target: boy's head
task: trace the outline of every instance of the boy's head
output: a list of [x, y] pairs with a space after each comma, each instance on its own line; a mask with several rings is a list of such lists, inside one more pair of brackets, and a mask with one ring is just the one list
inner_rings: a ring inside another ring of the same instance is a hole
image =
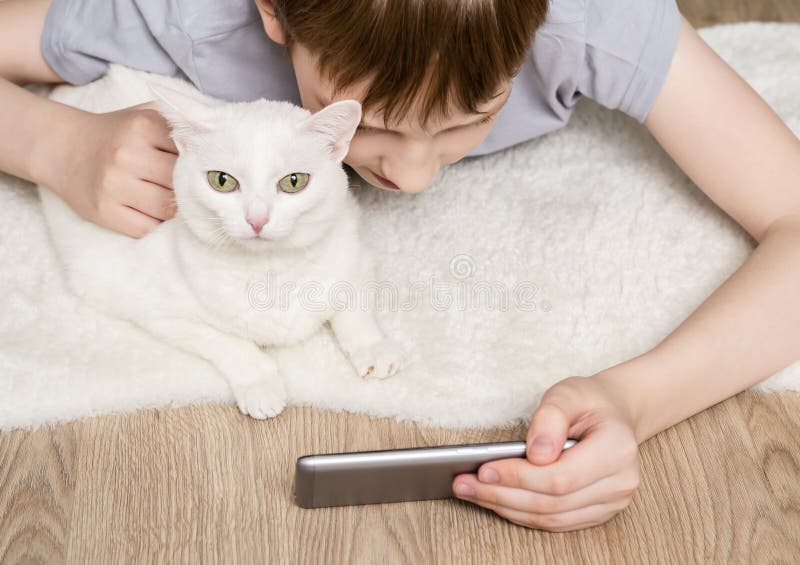
[[548, 0], [256, 0], [267, 34], [273, 41], [285, 45], [292, 60], [303, 105], [313, 113], [335, 100], [351, 98], [362, 103], [364, 117], [344, 161], [373, 186], [418, 192], [426, 188], [441, 166], [460, 160], [487, 136], [494, 119], [510, 93], [511, 81], [521, 65], [536, 30], [545, 20]]

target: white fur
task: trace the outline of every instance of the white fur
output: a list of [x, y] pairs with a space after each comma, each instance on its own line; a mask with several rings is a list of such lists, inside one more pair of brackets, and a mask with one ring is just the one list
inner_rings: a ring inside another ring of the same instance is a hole
[[[568, 375], [586, 375], [636, 356], [658, 343], [747, 258], [754, 246], [746, 234], [693, 185], [644, 129], [628, 117], [581, 101], [568, 127], [502, 152], [448, 166], [424, 194], [410, 195], [364, 187], [355, 192], [362, 210], [361, 241], [374, 251], [376, 280], [394, 283], [402, 299], [415, 281], [436, 280], [449, 283], [453, 257], [470, 255], [475, 272], [460, 281], [534, 282], [538, 306], [549, 300], [550, 310], [433, 309], [423, 294], [415, 307], [404, 310], [378, 308], [378, 324], [412, 354], [398, 378], [365, 381], [357, 376], [327, 325], [299, 344], [267, 348], [283, 374], [290, 404], [414, 421], [429, 426], [468, 428], [505, 426], [527, 422], [544, 389]], [[63, 275], [41, 215], [39, 200], [31, 184], [0, 174], [0, 428], [5, 429], [141, 409], [233, 400], [230, 388], [211, 364], [156, 340], [137, 327], [92, 311], [65, 289]], [[700, 30], [701, 35], [760, 92], [798, 134], [800, 129], [800, 25], [747, 23]], [[800, 389], [800, 364], [792, 365], [754, 388], [765, 390]], [[81, 88], [98, 103], [112, 107], [117, 90], [112, 76]], [[151, 95], [141, 84], [142, 101]]]
[[[293, 345], [309, 337], [328, 319], [360, 375], [385, 379], [399, 367], [400, 352], [396, 345], [382, 336], [369, 312], [359, 308], [337, 311], [329, 301], [308, 302], [300, 292], [287, 293], [288, 303], [265, 309], [252, 300], [253, 285], [269, 279], [273, 289], [319, 283], [323, 299], [331, 285], [344, 282], [357, 289], [372, 278], [369, 258], [358, 238], [359, 211], [340, 163], [362, 114], [356, 101], [339, 101], [313, 114], [289, 103], [263, 100], [246, 103], [223, 103], [200, 95], [189, 84], [153, 75], [147, 83], [169, 123], [179, 154], [172, 179], [177, 207], [176, 217], [159, 225], [150, 235], [138, 240], [95, 225], [83, 219], [46, 187], [40, 187], [43, 209], [56, 248], [66, 268], [70, 287], [86, 302], [112, 315], [136, 323], [164, 343], [209, 360], [229, 382], [241, 411], [261, 419], [279, 414], [287, 402], [283, 378], [275, 362], [257, 346]], [[116, 65], [108, 73], [118, 95], [113, 104], [119, 109], [141, 103], [142, 74]], [[110, 110], [78, 88], [63, 86], [51, 92], [52, 99], [91, 111]], [[229, 192], [214, 191], [207, 178], [208, 171], [224, 171], [239, 181], [237, 190]], [[306, 188], [290, 194], [277, 188], [280, 178], [295, 172], [310, 174]], [[270, 218], [258, 232], [246, 221], [252, 214]]]

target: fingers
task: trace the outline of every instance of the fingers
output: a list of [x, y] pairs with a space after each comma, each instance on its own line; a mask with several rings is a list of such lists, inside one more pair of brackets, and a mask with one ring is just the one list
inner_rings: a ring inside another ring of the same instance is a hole
[[159, 185], [144, 181], [134, 181], [132, 185], [126, 190], [121, 199], [121, 203], [126, 205], [151, 217], [160, 220], [167, 220], [174, 216], [176, 208], [174, 197], [174, 192]]
[[525, 527], [541, 529], [556, 532], [570, 531], [585, 528], [604, 523], [629, 504], [628, 499], [609, 503], [595, 505], [557, 514], [541, 514], [508, 508], [489, 503], [485, 503], [480, 505], [517, 524]]
[[555, 462], [543, 466], [530, 463], [527, 459], [513, 458], [499, 460], [483, 463], [478, 472], [478, 477], [482, 479], [487, 471], [494, 470], [500, 478], [496, 484], [554, 495], [562, 495], [574, 492], [590, 485], [603, 478], [630, 467], [638, 469], [638, 445], [629, 428], [614, 420], [600, 423], [586, 431], [578, 442], [572, 447], [563, 451]]
[[144, 110], [151, 110], [157, 114], [159, 119], [152, 120], [152, 125], [149, 132], [149, 139], [153, 146], [170, 153], [177, 155], [178, 151], [170, 135], [170, 129], [166, 120], [160, 112], [158, 102], [152, 101], [135, 106], [137, 108]]
[[[454, 483], [456, 485], [467, 484], [476, 494], [469, 496], [458, 495], [458, 497], [479, 505], [490, 504], [495, 506], [540, 514], [550, 514], [559, 513], [608, 502], [632, 496], [638, 488], [639, 476], [637, 471], [629, 469], [622, 473], [607, 476], [579, 490], [563, 495], [555, 495], [497, 484], [488, 484], [480, 480], [473, 474], [459, 475]], [[524, 465], [531, 465], [524, 461]]]
[[119, 205], [112, 208], [105, 219], [106, 227], [113, 229], [131, 237], [140, 238], [148, 234], [162, 222], [139, 211], [123, 205]]
[[526, 442], [526, 455], [529, 462], [541, 465], [550, 463], [558, 457], [567, 438], [568, 430], [571, 422], [563, 407], [556, 404], [549, 402], [542, 402], [533, 415]]
[[155, 130], [151, 139], [153, 146], [165, 152], [176, 155], [178, 154], [178, 150], [173, 140], [170, 135], [170, 130], [168, 124], [162, 116], [162, 120], [156, 122]]
[[571, 425], [587, 415], [588, 408], [580, 388], [571, 384], [576, 381], [580, 382], [581, 377], [572, 377], [559, 382], [544, 393], [540, 403], [533, 415], [526, 440], [526, 456], [531, 463], [542, 465], [550, 463], [559, 457], [570, 430]]
[[[458, 475], [452, 483], [457, 497], [492, 510], [515, 523], [556, 531], [565, 531], [603, 522], [629, 503], [639, 486], [639, 464], [638, 443], [629, 421], [615, 410], [615, 406], [592, 381], [581, 377], [571, 377], [558, 383], [546, 391], [532, 419], [526, 444], [526, 457], [490, 461], [480, 467], [477, 474]], [[567, 437], [580, 439], [572, 448], [562, 450]], [[471, 487], [473, 492], [465, 496], [457, 491], [460, 486]]]
[[140, 169], [140, 173], [142, 180], [157, 184], [169, 189], [173, 189], [173, 174], [177, 157], [176, 155], [163, 151], [150, 149], [137, 165]]

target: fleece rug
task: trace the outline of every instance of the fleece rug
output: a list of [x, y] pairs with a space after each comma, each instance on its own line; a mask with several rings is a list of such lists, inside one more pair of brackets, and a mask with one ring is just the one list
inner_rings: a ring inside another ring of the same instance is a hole
[[[441, 171], [428, 191], [418, 195], [398, 194], [365, 187], [355, 188], [365, 210], [364, 239], [376, 252], [379, 323], [410, 353], [404, 371], [384, 381], [362, 381], [353, 371], [326, 326], [302, 345], [272, 350], [282, 370], [291, 404], [364, 413], [445, 427], [491, 427], [527, 422], [544, 389], [569, 375], [589, 375], [649, 350], [676, 327], [749, 256], [755, 241], [696, 188], [638, 122], [583, 99], [566, 128], [496, 154], [462, 161]], [[0, 183], [0, 430], [26, 427], [136, 409], [233, 401], [227, 384], [206, 361], [167, 347], [129, 323], [107, 318], [79, 303], [68, 293], [42, 217], [36, 192], [30, 184], [3, 174]], [[701, 34], [775, 109], [797, 134], [800, 130], [800, 25], [748, 23], [703, 28]], [[769, 390], [800, 389], [800, 363], [793, 364], [755, 387]]]

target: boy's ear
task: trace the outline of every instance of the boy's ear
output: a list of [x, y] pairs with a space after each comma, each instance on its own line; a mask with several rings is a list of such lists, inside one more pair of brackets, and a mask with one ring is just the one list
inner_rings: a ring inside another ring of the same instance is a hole
[[279, 44], [286, 45], [286, 34], [281, 23], [276, 15], [274, 6], [272, 0], [257, 0], [256, 3], [261, 17], [264, 29], [270, 39]]
[[170, 124], [172, 131], [172, 136], [178, 149], [182, 151], [193, 135], [211, 131], [211, 106], [199, 99], [165, 86], [148, 81], [147, 84], [152, 93], [156, 96], [157, 108]]
[[301, 122], [300, 126], [303, 130], [315, 133], [324, 137], [332, 159], [340, 163], [347, 154], [351, 140], [361, 119], [362, 112], [360, 103], [355, 100], [341, 100], [333, 103], [315, 113]]

